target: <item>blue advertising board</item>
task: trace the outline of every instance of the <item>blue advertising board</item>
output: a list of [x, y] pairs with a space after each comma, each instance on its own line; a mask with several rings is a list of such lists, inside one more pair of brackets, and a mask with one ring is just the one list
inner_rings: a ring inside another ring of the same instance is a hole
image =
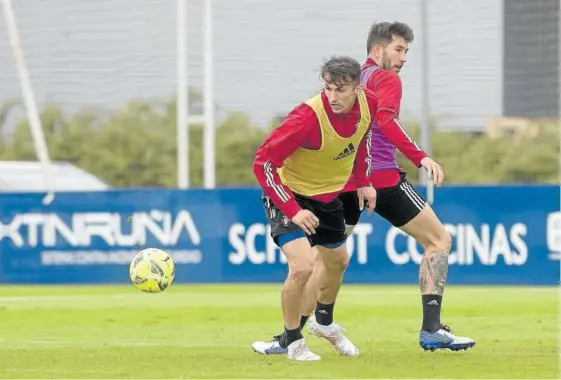
[[[176, 283], [248, 282], [283, 282], [287, 269], [283, 255], [271, 240], [258, 188], [207, 190], [127, 190], [81, 193], [59, 193], [53, 203], [47, 206], [41, 204], [42, 194], [0, 194], [0, 283], [128, 283], [128, 263], [141, 248], [156, 247], [169, 251], [177, 264]], [[436, 191], [434, 208], [452, 236], [449, 275], [449, 284], [511, 284], [558, 285], [560, 276], [561, 238], [560, 187], [541, 186], [460, 187], [449, 186]], [[364, 283], [413, 284], [417, 282], [422, 249], [415, 241], [376, 215], [364, 215], [347, 244], [352, 259], [345, 277], [345, 283]]]

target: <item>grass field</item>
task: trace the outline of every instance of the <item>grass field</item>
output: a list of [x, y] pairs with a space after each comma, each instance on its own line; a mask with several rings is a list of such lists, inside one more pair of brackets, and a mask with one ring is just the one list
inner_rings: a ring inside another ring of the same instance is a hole
[[279, 287], [270, 285], [194, 286], [174, 285], [163, 294], [143, 294], [128, 286], [98, 287], [0, 287], [0, 313], [2, 324], [0, 355], [0, 378], [7, 378], [296, 378], [557, 378], [559, 374], [559, 356], [558, 289], [547, 288], [448, 287], [445, 294], [443, 322], [449, 324], [460, 335], [464, 334], [477, 340], [474, 349], [458, 352], [423, 352], [417, 342], [420, 314], [420, 300], [417, 287], [364, 287], [344, 285], [335, 313], [336, 319], [346, 328], [348, 336], [361, 349], [361, 356], [354, 358], [337, 357], [326, 341], [306, 335], [309, 344], [323, 359], [319, 362], [290, 363], [285, 357], [264, 357], [251, 352], [251, 342], [257, 339], [267, 339], [280, 330]]

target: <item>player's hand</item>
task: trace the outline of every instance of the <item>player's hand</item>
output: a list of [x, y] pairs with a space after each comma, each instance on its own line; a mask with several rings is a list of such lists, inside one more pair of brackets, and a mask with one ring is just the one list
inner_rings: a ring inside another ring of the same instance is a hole
[[368, 215], [371, 215], [374, 210], [376, 206], [377, 192], [372, 186], [357, 188], [357, 193], [359, 200], [359, 205], [361, 212], [364, 208], [364, 201], [368, 201]]
[[305, 233], [309, 235], [315, 234], [315, 230], [319, 225], [319, 220], [312, 212], [308, 210], [302, 209], [292, 218], [292, 221], [304, 230]]
[[428, 175], [428, 179], [433, 181], [433, 182], [438, 188], [443, 184], [444, 180], [444, 173], [442, 168], [439, 164], [429, 157], [426, 157], [421, 160], [421, 164], [427, 171]]

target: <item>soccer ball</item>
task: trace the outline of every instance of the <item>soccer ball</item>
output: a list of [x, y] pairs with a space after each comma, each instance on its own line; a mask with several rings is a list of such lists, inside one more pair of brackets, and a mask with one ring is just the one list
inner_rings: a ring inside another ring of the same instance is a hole
[[130, 264], [129, 271], [129, 276], [130, 280], [134, 286], [144, 292], [157, 293], [162, 292], [172, 284], [175, 274], [175, 265], [170, 255], [162, 250], [154, 248], [149, 248], [138, 252]]

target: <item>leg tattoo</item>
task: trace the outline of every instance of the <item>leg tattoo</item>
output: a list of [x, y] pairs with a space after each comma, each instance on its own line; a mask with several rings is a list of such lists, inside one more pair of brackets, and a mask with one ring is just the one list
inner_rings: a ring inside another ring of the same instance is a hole
[[440, 252], [435, 252], [428, 255], [425, 253], [420, 265], [419, 276], [419, 281], [422, 293], [425, 295], [442, 295], [443, 293], [446, 282], [448, 269], [448, 254]]

